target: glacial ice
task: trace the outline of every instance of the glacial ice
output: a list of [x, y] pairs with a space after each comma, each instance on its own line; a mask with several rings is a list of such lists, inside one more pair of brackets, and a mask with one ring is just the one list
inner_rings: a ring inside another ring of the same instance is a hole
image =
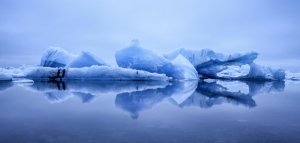
[[169, 78], [165, 75], [163, 74], [151, 73], [144, 71], [138, 70], [126, 69], [118, 67], [98, 66], [90, 66], [92, 67], [76, 68], [71, 68], [65, 69], [61, 68], [39, 67], [30, 68], [24, 71], [24, 74], [26, 78], [33, 79], [58, 79], [62, 78], [67, 80], [71, 79], [72, 80], [83, 80], [81, 79], [88, 80], [168, 80]]
[[[212, 78], [238, 79], [267, 80], [284, 80], [285, 76], [285, 73], [283, 69], [260, 66], [252, 62], [257, 58], [258, 53], [253, 51], [240, 53], [228, 54], [217, 53], [209, 49], [196, 50], [181, 48], [174, 50], [167, 54], [163, 54], [166, 59], [172, 60], [180, 54], [186, 58], [195, 67], [199, 74]], [[235, 67], [240, 66], [242, 67], [239, 69]], [[250, 71], [249, 69], [248, 65], [250, 67]]]
[[172, 61], [166, 59], [161, 55], [157, 54], [155, 51], [148, 49], [143, 48], [139, 46], [139, 44], [138, 40], [133, 40], [130, 44], [123, 48], [117, 50], [115, 54], [116, 60], [117, 63], [119, 67], [135, 69], [139, 70], [143, 70], [154, 73], [161, 73], [166, 74], [166, 76], [181, 80], [184, 79], [198, 79], [198, 74], [194, 67], [183, 57], [180, 55], [176, 56]]
[[[130, 44], [123, 48], [117, 50], [115, 54], [116, 62], [122, 68], [113, 67], [96, 55], [90, 52], [84, 51], [79, 55], [74, 55], [61, 48], [53, 47], [48, 48], [43, 54], [39, 67], [44, 67], [44, 69], [40, 68], [36, 65], [29, 66], [25, 65], [19, 68], [8, 67], [4, 68], [0, 68], [0, 73], [16, 78], [23, 78], [27, 77], [32, 78], [51, 78], [53, 79], [62, 77], [72, 79], [83, 79], [85, 78], [99, 80], [158, 80], [161, 76], [158, 74], [163, 74], [167, 75], [161, 79], [165, 80], [167, 76], [169, 79], [186, 80], [202, 78], [205, 79], [209, 78], [216, 79], [243, 80], [282, 80], [286, 79], [295, 80], [300, 80], [300, 74], [298, 73], [285, 72], [284, 69], [267, 67], [258, 65], [252, 62], [257, 58], [258, 53], [252, 51], [239, 53], [229, 54], [218, 53], [209, 49], [195, 50], [182, 48], [176, 49], [167, 54], [161, 55], [152, 50], [140, 47], [138, 40], [133, 40]], [[133, 69], [133, 70], [127, 72], [124, 68], [128, 70]], [[62, 74], [66, 71], [66, 76]], [[64, 68], [59, 70], [57, 67]], [[102, 71], [93, 71], [97, 69]], [[39, 75], [32, 75], [37, 73]], [[151, 72], [153, 75], [149, 76]], [[145, 75], [147, 77], [141, 77]]]
[[247, 63], [246, 65], [238, 66], [227, 66], [227, 69], [226, 69], [222, 71], [217, 73], [217, 76], [220, 77], [224, 77], [224, 78], [228, 77], [228, 78], [232, 77], [237, 78], [237, 77], [246, 76], [248, 73], [249, 75], [250, 69], [250, 67]]
[[91, 67], [92, 65], [105, 66], [111, 66], [99, 57], [97, 56], [93, 53], [85, 51], [82, 51], [82, 53], [74, 59], [71, 62], [67, 64], [65, 68], [74, 68]]
[[64, 67], [74, 59], [78, 56], [76, 55], [70, 54], [65, 50], [61, 48], [57, 47], [50, 47], [43, 53], [40, 64], [41, 67]]

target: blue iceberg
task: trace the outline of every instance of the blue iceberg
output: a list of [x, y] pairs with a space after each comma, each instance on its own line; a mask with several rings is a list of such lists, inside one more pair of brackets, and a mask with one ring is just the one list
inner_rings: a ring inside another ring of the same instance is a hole
[[190, 49], [180, 48], [174, 50], [167, 54], [162, 55], [167, 59], [172, 60], [179, 55], [184, 56], [195, 68], [199, 74], [207, 78], [235, 79], [256, 80], [285, 80], [285, 70], [278, 68], [273, 68], [261, 66], [252, 62], [258, 57], [258, 53], [253, 51], [230, 54], [217, 53], [209, 49], [194, 50]]
[[133, 40], [130, 44], [123, 48], [117, 50], [115, 54], [116, 61], [119, 67], [128, 68], [132, 69], [148, 71], [148, 72], [155, 73], [165, 74], [166, 76], [181, 80], [184, 79], [198, 79], [198, 74], [196, 70], [193, 66], [193, 65], [189, 63], [189, 61], [182, 56], [180, 55], [176, 56], [173, 60], [169, 60], [165, 58], [161, 55], [152, 50], [140, 47], [139, 44], [138, 40]]

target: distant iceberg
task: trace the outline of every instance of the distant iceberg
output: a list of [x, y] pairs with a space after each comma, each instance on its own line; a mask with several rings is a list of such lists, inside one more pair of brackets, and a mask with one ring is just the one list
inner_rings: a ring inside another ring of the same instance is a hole
[[289, 71], [286, 71], [286, 74], [285, 78], [291, 80], [300, 80], [300, 72], [297, 72], [293, 73]]
[[[164, 57], [169, 60], [173, 60], [176, 56], [181, 55], [185, 57], [195, 68], [199, 74], [209, 78], [233, 79], [262, 80], [285, 80], [285, 72], [283, 69], [260, 66], [252, 62], [258, 57], [258, 53], [253, 51], [240, 53], [228, 54], [217, 53], [209, 49], [194, 50], [190, 49], [180, 48], [174, 50], [167, 54], [164, 54]], [[242, 68], [236, 68], [240, 66]]]
[[117, 50], [115, 54], [117, 64], [120, 67], [147, 71], [153, 73], [157, 73], [164, 74], [169, 77], [171, 77], [174, 79], [198, 79], [198, 74], [195, 68], [185, 58], [180, 55], [177, 55], [174, 59], [170, 60], [167, 59], [152, 50], [143, 48], [139, 46], [139, 44], [138, 40], [133, 40], [130, 44], [123, 48]]

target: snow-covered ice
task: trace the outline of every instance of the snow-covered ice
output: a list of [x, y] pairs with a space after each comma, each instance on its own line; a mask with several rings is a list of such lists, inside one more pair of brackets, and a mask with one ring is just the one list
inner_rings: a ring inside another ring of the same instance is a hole
[[31, 68], [24, 71], [24, 74], [26, 78], [35, 79], [53, 79], [60, 78], [76, 80], [76, 79], [93, 80], [168, 80], [169, 78], [165, 75], [163, 74], [151, 73], [145, 71], [129, 69], [122, 68], [118, 67], [98, 66], [90, 66], [92, 67], [76, 68], [71, 68], [65, 69], [61, 68], [39, 67]]
[[132, 42], [125, 47], [117, 50], [115, 54], [116, 61], [118, 65], [119, 66], [125, 68], [137, 69], [138, 70], [143, 70], [154, 73], [160, 73], [165, 74], [169, 77], [171, 77], [174, 79], [198, 79], [198, 74], [194, 67], [183, 57], [180, 55], [176, 56], [174, 59], [170, 60], [166, 59], [161, 55], [152, 50], [140, 47], [138, 40], [132, 40]]

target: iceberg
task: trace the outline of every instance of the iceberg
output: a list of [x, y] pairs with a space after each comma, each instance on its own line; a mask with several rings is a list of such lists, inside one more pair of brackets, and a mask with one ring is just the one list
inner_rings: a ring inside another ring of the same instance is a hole
[[178, 55], [173, 59], [171, 61], [165, 58], [161, 55], [152, 50], [143, 48], [139, 46], [139, 41], [134, 39], [130, 44], [123, 48], [117, 50], [115, 54], [116, 61], [119, 67], [128, 68], [132, 69], [148, 71], [148, 72], [155, 73], [165, 74], [166, 76], [181, 80], [184, 79], [198, 79], [198, 74], [196, 70], [193, 66], [193, 65], [189, 63], [189, 61], [182, 56]]
[[65, 50], [61, 48], [57, 47], [50, 47], [43, 53], [39, 67], [64, 67], [74, 59], [78, 56], [71, 54], [70, 54]]
[[300, 72], [293, 73], [289, 71], [286, 71], [286, 74], [285, 79], [294, 80], [300, 80]]
[[103, 60], [101, 58], [90, 52], [85, 51], [81, 51], [83, 52], [69, 63], [66, 66], [66, 68], [74, 68], [91, 67], [92, 65], [105, 66], [111, 66]]
[[14, 78], [13, 77], [9, 75], [4, 73], [0, 73], [0, 81], [10, 81]]
[[24, 71], [24, 74], [26, 78], [33, 79], [49, 80], [48, 79], [54, 80], [58, 79], [63, 80], [61, 79], [70, 80], [122, 80], [136, 80], [147, 81], [160, 80], [165, 81], [170, 79], [167, 76], [163, 74], [151, 73], [145, 71], [128, 69], [121, 68], [117, 67], [99, 66], [90, 66], [92, 67], [76, 68], [70, 68], [66, 69], [62, 68], [38, 67], [36, 67], [30, 68]]
[[180, 48], [174, 50], [167, 54], [162, 55], [167, 59], [172, 60], [179, 55], [184, 56], [195, 68], [199, 74], [209, 78], [233, 79], [256, 80], [285, 80], [285, 73], [283, 69], [260, 66], [252, 62], [258, 57], [258, 53], [253, 51], [230, 54], [217, 53], [209, 49], [194, 50], [190, 49]]

